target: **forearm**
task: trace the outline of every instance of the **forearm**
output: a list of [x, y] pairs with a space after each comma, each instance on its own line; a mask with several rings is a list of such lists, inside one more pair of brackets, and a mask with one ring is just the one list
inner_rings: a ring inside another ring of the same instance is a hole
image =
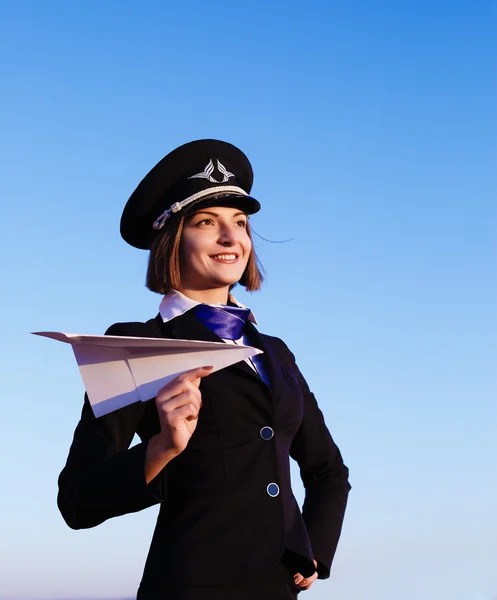
[[133, 512], [136, 512], [160, 502], [165, 496], [165, 477], [159, 477], [147, 485], [144, 466], [146, 461], [147, 444], [139, 444], [128, 450], [124, 450], [93, 464], [78, 467], [69, 461], [59, 478], [58, 506], [67, 524], [74, 529], [93, 527], [110, 518]]
[[350, 487], [345, 473], [342, 481], [320, 481], [306, 489], [306, 494], [303, 509], [303, 516], [315, 557], [319, 563], [317, 568], [320, 578], [325, 578], [329, 576], [330, 568], [336, 551], [340, 536], [346, 508], [348, 494]]

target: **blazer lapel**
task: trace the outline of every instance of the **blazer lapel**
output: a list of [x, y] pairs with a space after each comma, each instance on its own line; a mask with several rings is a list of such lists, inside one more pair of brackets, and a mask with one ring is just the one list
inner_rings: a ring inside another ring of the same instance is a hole
[[271, 345], [267, 341], [266, 337], [261, 334], [252, 323], [248, 323], [247, 328], [247, 335], [249, 344], [262, 350], [263, 352], [260, 359], [262, 360], [264, 368], [265, 374], [269, 379], [269, 389], [274, 391], [278, 385], [281, 376], [278, 368], [279, 362], [278, 358]]

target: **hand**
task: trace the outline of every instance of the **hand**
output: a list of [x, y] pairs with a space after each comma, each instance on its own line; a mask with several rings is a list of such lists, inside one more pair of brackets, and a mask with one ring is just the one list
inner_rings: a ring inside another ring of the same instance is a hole
[[[316, 570], [312, 576], [305, 578], [299, 573], [294, 574], [294, 580], [295, 584], [302, 588], [304, 590], [308, 590], [311, 586], [314, 581], [318, 578], [318, 574]], [[315, 559], [314, 562], [315, 566], [317, 567], [317, 562]]]
[[185, 372], [160, 389], [155, 400], [161, 427], [161, 432], [152, 438], [148, 444], [145, 470], [147, 484], [155, 477], [170, 460], [184, 451], [196, 427], [202, 402], [199, 386], [202, 378], [210, 374], [213, 367], [202, 367]]
[[202, 403], [201, 394], [199, 388], [201, 378], [210, 374], [212, 367], [202, 367], [185, 372], [160, 389], [155, 400], [158, 412], [161, 428], [160, 436], [163, 450], [166, 451], [170, 450], [177, 454], [183, 452], [196, 428], [199, 414]]

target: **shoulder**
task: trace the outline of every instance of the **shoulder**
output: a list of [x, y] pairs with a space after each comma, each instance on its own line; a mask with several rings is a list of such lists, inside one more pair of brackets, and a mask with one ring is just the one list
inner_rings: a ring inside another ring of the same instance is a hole
[[104, 335], [120, 336], [143, 337], [161, 337], [162, 335], [159, 321], [156, 317], [145, 322], [120, 322], [112, 324], [106, 331]]
[[294, 362], [295, 358], [293, 354], [283, 340], [277, 337], [264, 334], [260, 334], [266, 344], [270, 346], [273, 350], [273, 351], [277, 352], [279, 356], [288, 361]]

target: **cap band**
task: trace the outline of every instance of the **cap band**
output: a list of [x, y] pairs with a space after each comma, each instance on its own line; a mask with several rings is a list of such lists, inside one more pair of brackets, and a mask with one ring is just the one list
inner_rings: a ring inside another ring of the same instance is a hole
[[217, 193], [234, 192], [241, 195], [248, 196], [248, 192], [237, 186], [231, 186], [221, 185], [208, 188], [200, 191], [179, 202], [174, 203], [171, 207], [163, 212], [153, 223], [153, 228], [157, 230], [161, 229], [172, 214], [178, 212], [188, 205], [206, 196]]

